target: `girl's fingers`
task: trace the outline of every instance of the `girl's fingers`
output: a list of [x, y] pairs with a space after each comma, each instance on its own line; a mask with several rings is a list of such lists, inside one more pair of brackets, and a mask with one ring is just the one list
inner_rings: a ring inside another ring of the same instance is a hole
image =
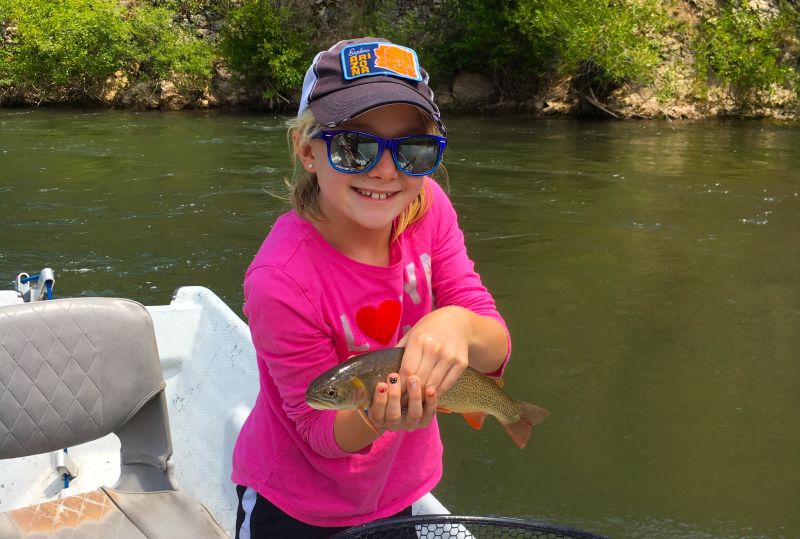
[[428, 385], [432, 385], [436, 388], [439, 395], [443, 394], [451, 388], [464, 371], [468, 365], [467, 353], [465, 349], [463, 352], [454, 351], [449, 353], [446, 362], [444, 359], [440, 360], [434, 368], [428, 381]]
[[435, 340], [423, 346], [423, 356], [417, 375], [425, 386], [430, 385], [437, 389], [437, 393], [442, 394], [450, 388], [468, 365], [467, 352], [457, 347], [443, 346]]
[[437, 403], [438, 401], [436, 389], [431, 386], [426, 386], [423, 397], [423, 413], [420, 422], [420, 426], [423, 427], [427, 426], [431, 421], [437, 410]]
[[376, 387], [372, 404], [369, 410], [368, 416], [378, 428], [383, 426], [385, 422], [385, 416], [386, 406], [388, 399], [388, 385], [385, 383], [379, 383]]
[[400, 383], [400, 377], [398, 373], [392, 373], [387, 377], [388, 385], [388, 389], [387, 393], [388, 397], [385, 409], [385, 413], [384, 422], [389, 430], [397, 430], [400, 426], [402, 420], [401, 403], [402, 390]]
[[447, 372], [445, 376], [441, 382], [438, 387], [438, 393], [441, 394], [447, 391], [453, 387], [458, 379], [464, 371], [464, 369], [457, 368], [453, 365]]
[[414, 374], [418, 374], [418, 370], [422, 359], [422, 350], [415, 339], [407, 342], [405, 348], [399, 372], [401, 381], [404, 385], [406, 383], [409, 377]]
[[408, 379], [407, 386], [407, 397], [408, 395], [407, 409], [403, 420], [404, 426], [407, 430], [412, 430], [418, 427], [423, 415], [423, 407], [421, 385], [416, 376], [412, 376]]
[[441, 385], [446, 376], [453, 366], [453, 363], [442, 360], [434, 364], [426, 381], [426, 386], [433, 386], [440, 393], [444, 392]]
[[435, 366], [438, 359], [437, 355], [441, 347], [440, 343], [432, 337], [423, 337], [419, 350], [420, 358], [417, 368], [414, 372], [423, 385], [429, 385], [428, 381]]

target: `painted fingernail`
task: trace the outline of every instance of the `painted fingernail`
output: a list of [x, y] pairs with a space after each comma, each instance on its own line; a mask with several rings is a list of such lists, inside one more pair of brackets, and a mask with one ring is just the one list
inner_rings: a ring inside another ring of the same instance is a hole
[[390, 376], [389, 382], [392, 384], [396, 384], [398, 381], [398, 377], [392, 376], [391, 378]]
[[409, 383], [411, 390], [416, 389], [417, 385], [417, 379], [415, 378], [411, 378], [409, 379]]
[[387, 387], [383, 386], [382, 386], [380, 387], [379, 388], [379, 393], [386, 393], [387, 391]]

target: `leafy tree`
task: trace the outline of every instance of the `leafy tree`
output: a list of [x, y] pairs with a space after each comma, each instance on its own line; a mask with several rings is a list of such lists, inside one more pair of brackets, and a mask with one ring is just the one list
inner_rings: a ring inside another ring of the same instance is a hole
[[234, 69], [244, 74], [248, 79], [263, 81], [268, 87], [265, 97], [281, 97], [286, 100], [285, 94], [301, 86], [305, 72], [313, 54], [310, 44], [313, 30], [301, 15], [303, 11], [291, 9], [269, 0], [245, 0], [240, 7], [231, 11], [221, 35], [221, 48], [226, 58]]
[[784, 2], [776, 16], [769, 17], [750, 7], [746, 0], [740, 0], [722, 8], [716, 16], [707, 16], [701, 23], [694, 46], [697, 58], [697, 68], [701, 77], [712, 76], [730, 84], [740, 103], [744, 104], [752, 100], [760, 102], [762, 93], [769, 93], [771, 86], [790, 84], [797, 81], [798, 51], [800, 16], [797, 8]]
[[127, 64], [129, 55], [130, 28], [124, 21], [124, 9], [116, 2], [90, 2], [86, 0], [61, 0], [56, 2], [13, 0], [0, 0], [0, 12], [6, 20], [14, 22], [15, 30], [12, 40], [1, 49], [0, 78], [4, 83], [26, 87], [45, 98], [51, 95], [74, 97], [96, 94], [106, 77]]
[[559, 75], [574, 77], [578, 85], [603, 95], [626, 82], [645, 84], [652, 81], [655, 68], [660, 61], [661, 36], [669, 24], [669, 18], [659, 0], [628, 0], [624, 1], [602, 0], [520, 0], [516, 9], [511, 11], [510, 16], [537, 51], [537, 57], [546, 63], [546, 68]]
[[157, 80], [173, 75], [195, 87], [209, 81], [214, 53], [210, 45], [172, 24], [173, 12], [143, 4], [128, 12], [117, 0], [0, 0], [0, 19], [15, 30], [0, 48], [0, 84], [31, 94], [40, 101], [75, 101], [99, 99], [109, 77], [119, 70], [129, 74], [136, 72], [140, 78]]
[[133, 59], [139, 66], [140, 71], [148, 78], [160, 80], [176, 76], [184, 89], [199, 89], [211, 79], [211, 67], [216, 54], [211, 45], [199, 39], [194, 38], [189, 32], [173, 24], [174, 12], [162, 7], [152, 7], [141, 5], [133, 11], [129, 23], [131, 29], [130, 50]]
[[424, 56], [430, 59], [431, 70], [441, 77], [452, 78], [460, 71], [470, 71], [484, 73], [495, 79], [503, 93], [514, 93], [520, 85], [525, 85], [543, 75], [544, 49], [527, 38], [511, 15], [516, 11], [518, 2], [510, 0], [451, 0], [440, 5], [428, 23], [426, 29], [429, 35], [440, 36], [432, 43], [423, 47]]

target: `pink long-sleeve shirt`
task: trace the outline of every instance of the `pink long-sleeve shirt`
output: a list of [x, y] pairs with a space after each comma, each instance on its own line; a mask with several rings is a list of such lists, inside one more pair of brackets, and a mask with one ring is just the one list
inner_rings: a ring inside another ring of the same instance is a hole
[[241, 430], [234, 449], [232, 481], [252, 488], [292, 517], [315, 526], [353, 526], [389, 516], [408, 507], [437, 484], [442, 474], [442, 446], [436, 419], [427, 427], [408, 432], [387, 432], [369, 446], [351, 454], [338, 447], [332, 432], [336, 412], [311, 409], [303, 399], [308, 384], [318, 375], [355, 354], [396, 345], [404, 333], [435, 306], [457, 305], [494, 318], [506, 327], [467, 254], [455, 211], [439, 185], [427, 177], [424, 184], [432, 203], [422, 219], [405, 230], [390, 246], [390, 263], [387, 267], [367, 265], [348, 258], [330, 246], [309, 222], [291, 211], [278, 219], [248, 269], [244, 281], [245, 307], [259, 366], [260, 390], [254, 406]]

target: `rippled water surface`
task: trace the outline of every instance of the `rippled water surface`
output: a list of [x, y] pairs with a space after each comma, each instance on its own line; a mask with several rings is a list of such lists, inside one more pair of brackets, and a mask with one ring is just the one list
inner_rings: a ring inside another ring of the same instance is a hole
[[[446, 475], [436, 493], [454, 513], [524, 516], [621, 538], [800, 537], [800, 198], [800, 125], [763, 123], [582, 122], [515, 117], [449, 118], [450, 144], [446, 158], [452, 194], [473, 259], [510, 326], [515, 347], [505, 386], [509, 393], [549, 408], [553, 414], [536, 432], [528, 448], [520, 452], [491, 419], [482, 432], [475, 432], [455, 416], [441, 417], [446, 447]], [[57, 272], [56, 296], [101, 295], [130, 297], [147, 304], [166, 304], [174, 287], [200, 284], [212, 289], [240, 314], [242, 273], [284, 204], [269, 193], [281, 193], [289, 164], [283, 119], [260, 115], [1, 110], [0, 121], [0, 287], [10, 288], [17, 273], [50, 266]]]

